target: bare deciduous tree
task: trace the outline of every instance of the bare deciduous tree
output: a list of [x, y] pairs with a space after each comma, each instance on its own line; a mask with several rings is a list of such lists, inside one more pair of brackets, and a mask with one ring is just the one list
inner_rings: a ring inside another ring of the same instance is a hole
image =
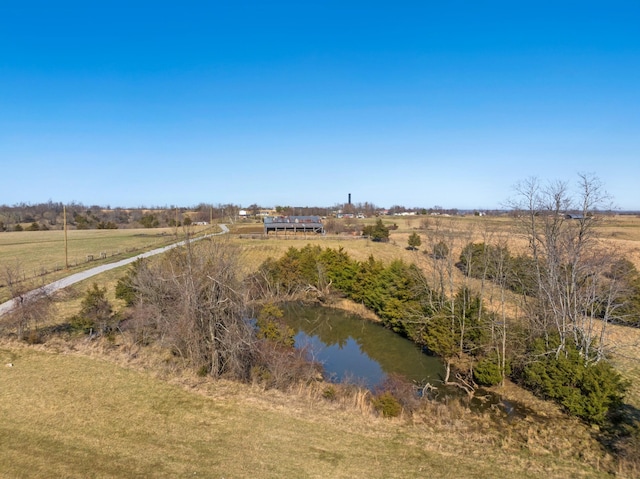
[[5, 322], [10, 328], [14, 328], [16, 333], [19, 338], [34, 341], [39, 340], [39, 328], [47, 319], [51, 311], [52, 302], [44, 289], [37, 289], [32, 291], [24, 281], [21, 267], [18, 262], [13, 265], [6, 265], [2, 273], [6, 285], [9, 290], [11, 298], [14, 302], [14, 306]]
[[[602, 273], [610, 269], [615, 257], [596, 239], [594, 228], [602, 218], [601, 212], [609, 207], [610, 197], [604, 190], [600, 181], [592, 175], [580, 174], [578, 184], [578, 192], [572, 193], [565, 182], [553, 182], [543, 186], [536, 178], [530, 178], [517, 185], [518, 198], [512, 204], [517, 211], [521, 231], [528, 240], [529, 249], [534, 261], [536, 282], [536, 300], [529, 312], [535, 334], [543, 334], [548, 338], [551, 333], [557, 334], [560, 340], [555, 355], [565, 352], [567, 340], [572, 340], [586, 359], [594, 357], [599, 358], [603, 355], [604, 336], [600, 335], [600, 341], [594, 343], [596, 329], [603, 332], [607, 321], [614, 312], [620, 286], [614, 278], [605, 278]], [[596, 328], [595, 322], [601, 319], [606, 320]]]
[[141, 264], [133, 281], [138, 294], [138, 311], [147, 328], [153, 328], [162, 340], [170, 345], [176, 353], [190, 362], [201, 371], [216, 377], [224, 375], [244, 379], [248, 377], [253, 351], [253, 332], [246, 320], [245, 309], [246, 300], [238, 275], [237, 251], [225, 240], [207, 240], [200, 243], [173, 250], [164, 257], [155, 261]]

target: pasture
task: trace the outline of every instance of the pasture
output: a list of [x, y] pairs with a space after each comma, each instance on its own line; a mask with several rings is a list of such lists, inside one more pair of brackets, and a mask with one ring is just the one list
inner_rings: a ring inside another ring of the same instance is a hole
[[[9, 278], [22, 282], [21, 289], [26, 290], [88, 268], [121, 259], [171, 243], [184, 238], [183, 229], [165, 228], [152, 229], [80, 230], [68, 230], [67, 250], [69, 270], [65, 272], [65, 249], [64, 232], [59, 230], [39, 231], [7, 232], [0, 233], [0, 303], [11, 298], [7, 286]], [[196, 234], [204, 231], [204, 227], [192, 227], [189, 234]]]

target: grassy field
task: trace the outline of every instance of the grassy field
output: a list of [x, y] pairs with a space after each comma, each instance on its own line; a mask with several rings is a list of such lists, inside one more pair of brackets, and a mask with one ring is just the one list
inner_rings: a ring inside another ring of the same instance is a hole
[[581, 477], [608, 477], [597, 471], [597, 464], [586, 464], [582, 458], [552, 454], [542, 446], [513, 448], [507, 437], [521, 430], [537, 433], [530, 424], [506, 425], [501, 437], [486, 435], [487, 420], [479, 417], [471, 429], [459, 417], [434, 415], [412, 423], [402, 419], [388, 420], [310, 395], [281, 393], [222, 381], [213, 383], [182, 380], [183, 385], [173, 384], [132, 368], [67, 350], [55, 353], [4, 342], [0, 346], [2, 397], [0, 404], [0, 475], [5, 478], [32, 477], [104, 478], [113, 477], [239, 477], [362, 477], [377, 478], [436, 477], [440, 478]]
[[[157, 229], [78, 230], [68, 231], [68, 253], [69, 271], [64, 271], [65, 263], [64, 235], [63, 231], [43, 231], [5, 232], [0, 234], [0, 303], [9, 299], [9, 293], [6, 287], [8, 270], [25, 282], [25, 286], [37, 286], [45, 282], [51, 282], [72, 273], [108, 262], [112, 262], [155, 248], [162, 246], [183, 238], [183, 232], [180, 228], [176, 237], [176, 230], [171, 228]], [[204, 227], [193, 227], [193, 233], [199, 233]], [[88, 260], [89, 256], [93, 256], [93, 260]]]

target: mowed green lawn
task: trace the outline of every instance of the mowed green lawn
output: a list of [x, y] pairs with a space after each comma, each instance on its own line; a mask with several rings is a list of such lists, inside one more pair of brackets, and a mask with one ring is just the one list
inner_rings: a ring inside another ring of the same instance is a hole
[[100, 359], [48, 352], [3, 343], [0, 349], [0, 474], [2, 478], [52, 478], [200, 477], [213, 478], [276, 477], [385, 478], [430, 477], [434, 478], [603, 477], [577, 460], [562, 460], [549, 455], [533, 456], [527, 451], [504, 451], [493, 444], [478, 442], [476, 437], [457, 437], [424, 425], [412, 425], [400, 420], [387, 420], [339, 408], [325, 400], [293, 399], [247, 386], [222, 382], [209, 384], [209, 394], [200, 394]]

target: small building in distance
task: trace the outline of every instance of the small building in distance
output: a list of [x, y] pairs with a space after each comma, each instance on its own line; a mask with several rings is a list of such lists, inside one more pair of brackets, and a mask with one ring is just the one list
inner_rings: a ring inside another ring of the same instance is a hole
[[319, 216], [268, 216], [264, 218], [264, 233], [268, 235], [270, 231], [276, 234], [280, 231], [295, 234], [300, 233], [309, 233], [324, 234], [324, 228]]

